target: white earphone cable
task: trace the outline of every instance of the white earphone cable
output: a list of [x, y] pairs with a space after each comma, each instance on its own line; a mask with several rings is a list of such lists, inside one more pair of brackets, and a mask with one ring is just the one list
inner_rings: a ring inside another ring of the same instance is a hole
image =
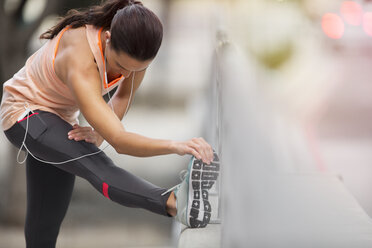
[[[26, 139], [28, 131], [29, 125], [29, 114], [31, 111], [34, 115], [34, 113], [29, 107], [28, 103], [26, 102], [24, 106], [25, 109], [27, 113], [25, 134], [23, 139], [22, 144], [18, 151], [17, 156], [17, 161], [19, 164], [23, 164], [26, 160], [29, 153], [34, 159], [35, 159], [41, 162], [51, 164], [57, 165], [75, 161], [82, 158], [98, 154], [99, 153], [106, 149], [109, 145], [108, 143], [103, 149], [96, 152], [91, 153], [67, 160], [59, 162], [48, 161], [40, 159], [33, 155], [26, 145]], [[133, 92], [134, 84], [135, 73], [133, 70], [133, 75], [131, 83], [131, 90], [130, 94], [124, 115], [125, 117], [130, 107]], [[107, 83], [108, 81], [106, 66], [106, 51], [105, 49], [104, 60], [104, 76]], [[26, 150], [26, 154], [25, 157], [21, 162], [19, 159], [20, 153], [22, 149], [23, 146]], [[115, 113], [114, 106], [111, 100], [111, 96], [108, 87], [107, 89], [107, 93], [109, 98], [109, 102], [114, 113]]]

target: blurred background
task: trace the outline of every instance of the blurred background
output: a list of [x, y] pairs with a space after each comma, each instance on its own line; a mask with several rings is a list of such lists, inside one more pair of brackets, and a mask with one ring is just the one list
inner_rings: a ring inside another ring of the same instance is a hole
[[[234, 184], [234, 178], [245, 179], [241, 174], [255, 172], [259, 174], [304, 172], [336, 175], [368, 216], [372, 216], [372, 166], [372, 103], [370, 78], [372, 78], [372, 1], [306, 0], [144, 0], [143, 3], [157, 14], [164, 24], [164, 40], [158, 55], [148, 72], [123, 123], [127, 129], [150, 137], [183, 140], [199, 136], [205, 137], [219, 152], [224, 161], [238, 161], [238, 163], [223, 164], [225, 171], [223, 206], [227, 209], [235, 191], [245, 193], [240, 184]], [[77, 178], [72, 200], [61, 230], [57, 247], [108, 247], [174, 247], [180, 231], [172, 220], [138, 209], [123, 208], [100, 195], [84, 180]], [[0, 0], [0, 82], [4, 82], [23, 66], [27, 58], [43, 44], [37, 37], [70, 9], [88, 6], [99, 2], [86, 0]], [[24, 165], [16, 164], [16, 151], [1, 132], [0, 140], [0, 248], [24, 247], [23, 231], [26, 197]], [[107, 152], [117, 165], [159, 186], [170, 187], [179, 182], [178, 173], [186, 167], [190, 157], [173, 155], [149, 158], [137, 158], [117, 154], [109, 147]], [[241, 212], [249, 211], [249, 204], [241, 203]], [[233, 50], [232, 55], [226, 56], [226, 50]], [[250, 172], [244, 169], [254, 167]]]

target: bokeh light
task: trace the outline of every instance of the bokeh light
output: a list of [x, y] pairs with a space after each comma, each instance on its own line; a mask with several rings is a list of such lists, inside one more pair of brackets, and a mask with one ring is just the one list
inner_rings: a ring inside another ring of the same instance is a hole
[[339, 39], [343, 36], [345, 28], [344, 22], [342, 21], [341, 17], [336, 14], [332, 13], [326, 13], [322, 18], [322, 28], [325, 34], [329, 37], [333, 39]]
[[363, 28], [365, 32], [368, 36], [372, 36], [372, 12], [366, 12], [365, 14], [364, 12], [363, 19]]
[[342, 3], [341, 8], [341, 14], [345, 21], [347, 23], [354, 26], [358, 26], [361, 25], [363, 16], [363, 10], [361, 6], [357, 3], [352, 1], [346, 1]]

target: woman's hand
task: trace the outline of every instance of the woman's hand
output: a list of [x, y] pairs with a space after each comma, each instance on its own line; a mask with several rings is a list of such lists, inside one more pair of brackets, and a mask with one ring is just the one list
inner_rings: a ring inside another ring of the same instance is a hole
[[171, 148], [176, 154], [181, 155], [189, 154], [193, 155], [198, 159], [202, 159], [203, 162], [209, 164], [213, 161], [213, 150], [211, 146], [202, 138], [193, 138], [193, 139], [183, 142], [178, 142], [174, 141], [171, 146], [173, 148]]
[[79, 141], [84, 140], [87, 142], [95, 144], [98, 147], [102, 144], [103, 140], [103, 139], [99, 133], [95, 131], [90, 127], [84, 127], [80, 126], [77, 124], [76, 123], [73, 127], [73, 130], [69, 131], [68, 134], [68, 138], [71, 140]]

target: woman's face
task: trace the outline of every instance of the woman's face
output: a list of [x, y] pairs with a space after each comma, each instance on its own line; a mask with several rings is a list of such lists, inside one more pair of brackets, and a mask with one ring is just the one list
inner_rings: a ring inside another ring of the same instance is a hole
[[146, 69], [152, 61], [153, 60], [140, 61], [131, 57], [127, 54], [123, 52], [119, 52], [119, 53], [112, 49], [109, 42], [108, 42], [105, 49], [107, 65], [107, 73], [114, 75], [118, 75], [120, 74], [127, 78], [131, 75], [132, 72], [138, 72], [146, 70]]

